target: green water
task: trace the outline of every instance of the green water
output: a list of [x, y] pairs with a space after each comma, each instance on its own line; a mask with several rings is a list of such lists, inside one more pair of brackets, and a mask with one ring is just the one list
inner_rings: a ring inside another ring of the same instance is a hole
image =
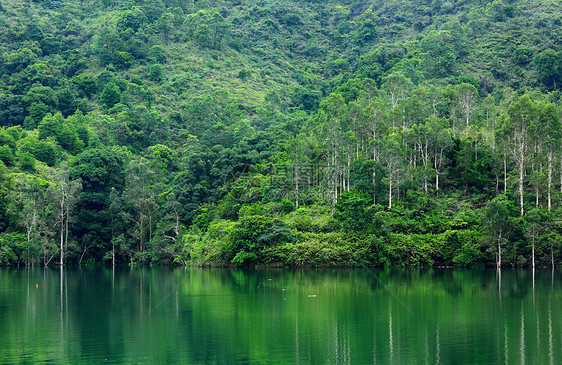
[[210, 364], [486, 364], [562, 364], [562, 279], [559, 271], [514, 271], [410, 270], [369, 271], [365, 270], [248, 270], [146, 268], [124, 269], [17, 269], [2, 268], [0, 272], [0, 364], [49, 363]]

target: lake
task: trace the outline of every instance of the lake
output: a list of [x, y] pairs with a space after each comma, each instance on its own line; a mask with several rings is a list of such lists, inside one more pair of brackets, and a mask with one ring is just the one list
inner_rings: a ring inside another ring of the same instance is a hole
[[0, 364], [88, 363], [173, 364], [532, 364], [562, 364], [562, 281], [559, 271], [487, 270], [478, 271], [443, 269], [373, 270], [285, 270], [146, 268], [122, 268], [22, 269], [0, 268]]

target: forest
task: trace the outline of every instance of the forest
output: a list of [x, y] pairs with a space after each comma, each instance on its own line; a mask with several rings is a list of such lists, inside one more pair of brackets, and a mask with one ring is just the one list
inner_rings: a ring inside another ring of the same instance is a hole
[[562, 261], [562, 3], [552, 0], [285, 0], [0, 0], [0, 265], [161, 264], [211, 266], [410, 267], [435, 266], [476, 267], [555, 267]]

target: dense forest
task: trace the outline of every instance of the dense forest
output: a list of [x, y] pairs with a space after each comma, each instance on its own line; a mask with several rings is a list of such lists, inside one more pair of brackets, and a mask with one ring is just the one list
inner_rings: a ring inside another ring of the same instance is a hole
[[84, 0], [0, 0], [0, 265], [26, 265], [114, 263], [257, 266], [557, 266], [562, 260], [562, 3], [552, 0], [324, 0]]

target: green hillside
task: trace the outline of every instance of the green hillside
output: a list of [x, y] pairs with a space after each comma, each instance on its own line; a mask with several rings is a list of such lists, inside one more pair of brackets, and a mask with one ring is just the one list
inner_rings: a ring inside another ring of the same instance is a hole
[[37, 1], [1, 0], [0, 11], [0, 264], [177, 263], [188, 265], [394, 266], [559, 265], [561, 258], [562, 149], [560, 92], [562, 83], [562, 4], [555, 0], [375, 1], [242, 1], [144, 0]]

